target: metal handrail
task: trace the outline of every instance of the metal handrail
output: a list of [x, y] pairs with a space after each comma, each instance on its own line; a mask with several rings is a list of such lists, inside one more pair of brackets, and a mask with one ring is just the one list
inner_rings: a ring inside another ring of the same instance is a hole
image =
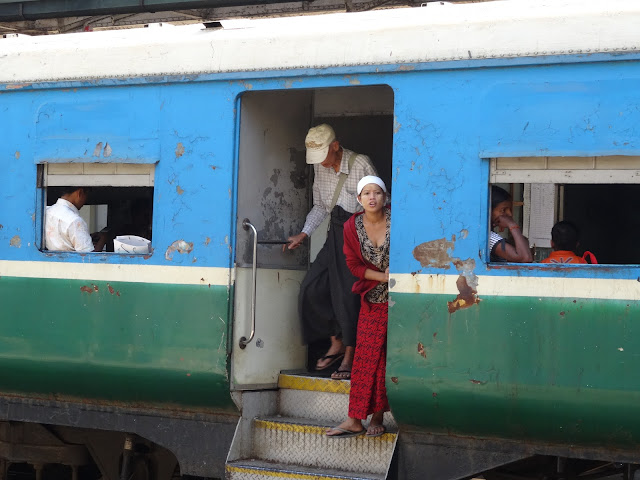
[[252, 229], [253, 233], [253, 247], [252, 270], [252, 284], [253, 282], [251, 300], [251, 332], [248, 339], [244, 336], [239, 339], [239, 348], [244, 349], [253, 340], [255, 333], [255, 326], [256, 294], [257, 272], [257, 229], [250, 223], [249, 219], [245, 218], [242, 223], [242, 227], [246, 230]]

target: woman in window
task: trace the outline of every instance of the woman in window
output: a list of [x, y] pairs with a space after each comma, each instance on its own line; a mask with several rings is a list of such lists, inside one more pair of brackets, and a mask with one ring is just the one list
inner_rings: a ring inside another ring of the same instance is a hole
[[[358, 321], [355, 355], [352, 369], [348, 419], [336, 427], [327, 430], [327, 436], [338, 438], [350, 437], [365, 434], [370, 437], [379, 436], [385, 433], [383, 422], [384, 412], [389, 410], [385, 385], [386, 363], [386, 343], [388, 308], [390, 209], [386, 207], [386, 187], [383, 181], [375, 176], [364, 176], [357, 185], [358, 200], [365, 212], [354, 214], [344, 225], [344, 250], [347, 265], [354, 276], [358, 278], [353, 287], [353, 292], [361, 295], [361, 306]], [[372, 413], [368, 429], [364, 429], [362, 423]]]
[[494, 231], [489, 231], [489, 242], [490, 258], [492, 262], [509, 262], [528, 263], [532, 262], [532, 257], [528, 241], [523, 235], [518, 224], [514, 220], [512, 215], [513, 201], [511, 195], [503, 189], [495, 185], [491, 187], [491, 225], [492, 229], [497, 227], [498, 231], [508, 230], [513, 240], [513, 244], [507, 242], [504, 238]]

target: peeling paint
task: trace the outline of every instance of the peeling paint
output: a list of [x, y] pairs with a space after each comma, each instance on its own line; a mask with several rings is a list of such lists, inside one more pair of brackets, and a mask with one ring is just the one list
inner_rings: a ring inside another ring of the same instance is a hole
[[354, 85], [360, 85], [361, 83], [359, 79], [358, 78], [348, 75], [344, 77], [346, 78], [344, 79], [348, 80], [349, 84]]
[[82, 286], [80, 289], [81, 291], [85, 293], [92, 294], [94, 291], [94, 289], [88, 286]]
[[32, 85], [31, 83], [23, 83], [25, 84], [20, 84], [6, 85], [5, 88], [7, 90], [11, 90], [20, 89], [28, 87]]
[[453, 302], [447, 302], [448, 309], [449, 313], [453, 313], [458, 310], [468, 308], [473, 305], [479, 303], [479, 299], [476, 290], [468, 285], [467, 280], [464, 275], [460, 275], [456, 281], [456, 285], [460, 293], [456, 297]]
[[177, 191], [178, 195], [182, 195], [184, 192], [184, 190], [178, 185], [176, 188], [176, 193]]
[[171, 262], [173, 253], [177, 251], [178, 253], [182, 254], [187, 253], [191, 253], [193, 249], [193, 242], [187, 242], [183, 240], [177, 240], [172, 243], [167, 249], [165, 253], [165, 259]]
[[466, 239], [468, 235], [469, 231], [466, 229], [462, 229], [460, 233], [460, 235], [462, 239]]
[[445, 269], [449, 269], [452, 261], [450, 255], [450, 251], [453, 251], [455, 242], [455, 237], [452, 237], [452, 241], [448, 241], [444, 238], [420, 244], [414, 248], [413, 253], [414, 258], [419, 261], [422, 267], [432, 267]]
[[426, 358], [426, 353], [424, 347], [424, 346], [420, 341], [417, 346], [417, 352], [424, 358]]
[[21, 154], [20, 153], [19, 151], [16, 151], [14, 155], [16, 159], [19, 159]]
[[108, 289], [110, 294], [113, 295], [115, 292], [114, 288], [109, 284], [107, 284]]
[[411, 71], [415, 70], [415, 66], [411, 65], [399, 65], [396, 70], [399, 71]]
[[206, 237], [205, 242], [204, 240], [204, 245], [207, 246], [208, 246], [211, 241], [211, 238], [210, 237]]
[[478, 380], [474, 379], [470, 379], [469, 381], [474, 384], [484, 385], [488, 382], [484, 381], [485, 382]]
[[106, 143], [104, 148], [103, 155], [105, 157], [110, 157], [112, 153], [112, 148], [108, 145], [110, 144]]
[[178, 142], [178, 143], [175, 150], [175, 154], [176, 158], [178, 158], [182, 156], [184, 154], [185, 150], [185, 149], [182, 143], [180, 142]]
[[102, 150], [103, 146], [103, 142], [99, 142], [94, 149], [93, 156], [96, 157], [100, 157]]
[[21, 240], [20, 236], [16, 235], [12, 237], [10, 241], [10, 247], [14, 247], [19, 248], [21, 247]]

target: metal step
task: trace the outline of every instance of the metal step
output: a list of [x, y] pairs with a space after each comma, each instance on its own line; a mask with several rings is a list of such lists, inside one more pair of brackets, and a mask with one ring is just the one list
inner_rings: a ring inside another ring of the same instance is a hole
[[337, 470], [325, 469], [321, 471], [317, 469], [250, 459], [251, 460], [240, 460], [227, 463], [226, 468], [226, 480], [266, 480], [289, 479], [316, 480], [334, 480], [338, 479], [353, 480], [385, 480], [385, 475], [369, 474], [367, 475]]
[[[279, 378], [278, 411], [283, 416], [312, 419], [321, 421], [331, 425], [336, 425], [347, 419], [350, 387], [350, 381], [338, 380], [303, 375], [281, 374]], [[384, 424], [387, 429], [398, 429], [391, 413], [387, 411], [385, 415]]]
[[300, 418], [278, 417], [255, 418], [253, 424], [252, 453], [251, 457], [267, 461], [316, 468], [320, 470], [333, 469], [356, 473], [386, 475], [393, 453], [397, 436], [397, 432], [388, 432], [379, 437], [368, 437], [364, 435], [347, 438], [332, 438], [325, 435], [326, 428], [333, 425], [326, 422]]

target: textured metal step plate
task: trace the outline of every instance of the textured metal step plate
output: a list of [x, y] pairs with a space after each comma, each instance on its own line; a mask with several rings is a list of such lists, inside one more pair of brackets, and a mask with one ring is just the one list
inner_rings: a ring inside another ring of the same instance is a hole
[[226, 465], [226, 476], [227, 480], [266, 480], [289, 479], [314, 480], [336, 480], [340, 479], [349, 480], [384, 480], [385, 475], [369, 474], [370, 475], [326, 469], [321, 470], [284, 464], [279, 464], [252, 459], [233, 462]]
[[363, 435], [349, 438], [332, 438], [325, 435], [326, 427], [294, 423], [283, 419], [279, 421], [255, 419], [254, 423], [253, 456], [259, 459], [281, 463], [292, 464], [323, 469], [332, 469], [369, 474], [385, 474], [392, 457], [397, 434], [387, 433], [379, 437], [370, 438]]
[[[350, 381], [340, 381], [323, 378], [288, 375], [281, 374], [279, 378], [279, 399], [278, 411], [282, 416], [300, 418], [314, 419], [331, 425], [340, 423], [347, 418], [348, 410], [350, 385]], [[385, 413], [384, 424], [388, 429], [397, 428], [391, 413]]]

